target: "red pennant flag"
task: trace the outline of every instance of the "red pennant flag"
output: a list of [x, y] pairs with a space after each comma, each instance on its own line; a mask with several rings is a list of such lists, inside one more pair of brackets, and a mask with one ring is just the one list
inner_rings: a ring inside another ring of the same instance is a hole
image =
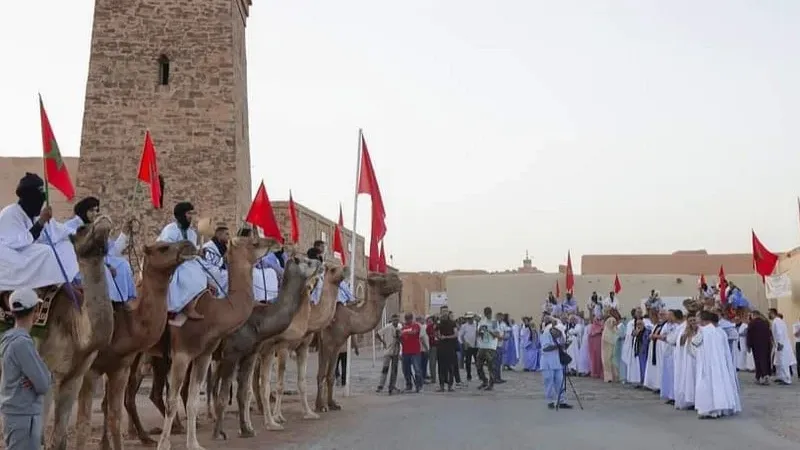
[[157, 209], [162, 208], [162, 197], [161, 186], [159, 180], [159, 173], [156, 156], [156, 151], [149, 130], [146, 131], [145, 140], [140, 160], [137, 177], [138, 180], [150, 186], [151, 200], [151, 204]]
[[561, 295], [559, 282], [557, 279], [556, 283], [555, 292], [555, 296], [557, 299], [560, 298]]
[[568, 250], [568, 255], [566, 271], [566, 278], [565, 282], [566, 292], [573, 293], [574, 283], [574, 277], [571, 260], [571, 256]]
[[347, 258], [343, 243], [343, 230], [344, 228], [342, 211], [340, 203], [339, 219], [334, 231], [333, 252], [336, 253], [338, 252], [340, 256], [343, 265], [346, 265], [346, 258]]
[[385, 254], [383, 241], [382, 240], [380, 244], [379, 257], [379, 272], [383, 273], [387, 273], [388, 271], [388, 266], [387, 266]]
[[615, 277], [613, 289], [615, 294], [619, 294], [620, 291], [621, 293], [622, 287], [618, 274], [615, 275], [615, 276]]
[[722, 264], [719, 271], [719, 287], [718, 285], [720, 295], [720, 299], [722, 304], [727, 304], [727, 289], [728, 285], [725, 274]]
[[275, 239], [280, 243], [284, 242], [269, 199], [265, 187], [263, 180], [257, 191], [245, 220], [248, 223], [261, 228], [263, 230], [265, 237], [269, 237]]
[[296, 244], [299, 242], [300, 232], [297, 211], [290, 190], [289, 205], [289, 209], [291, 224], [291, 238], [293, 243]]
[[371, 196], [372, 210], [371, 237], [369, 261], [368, 267], [370, 271], [378, 271], [380, 266], [379, 255], [378, 242], [382, 241], [387, 231], [385, 220], [385, 209], [372, 162], [368, 150], [365, 140], [362, 133], [361, 138], [361, 163], [359, 173], [357, 192], [367, 194]]
[[752, 236], [753, 265], [756, 272], [757, 273], [763, 277], [771, 275], [776, 267], [778, 260], [778, 255], [771, 252], [765, 247], [757, 237], [752, 229]]
[[46, 185], [51, 185], [57, 189], [65, 196], [68, 201], [72, 201], [75, 195], [75, 190], [67, 167], [63, 160], [40, 94], [40, 114], [43, 148], [44, 177]]

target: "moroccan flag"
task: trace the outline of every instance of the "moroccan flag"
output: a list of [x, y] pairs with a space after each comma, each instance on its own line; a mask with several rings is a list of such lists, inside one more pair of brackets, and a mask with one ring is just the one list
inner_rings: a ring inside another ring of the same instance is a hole
[[762, 276], [762, 282], [764, 277], [772, 274], [778, 262], [778, 255], [771, 252], [765, 247], [757, 237], [755, 233], [751, 229], [752, 235], [752, 241], [753, 263], [754, 268], [757, 273]]
[[44, 170], [44, 177], [46, 185], [51, 185], [57, 189], [65, 196], [68, 201], [72, 201], [75, 196], [75, 190], [69, 174], [68, 169], [63, 160], [40, 94], [40, 116], [42, 133]]
[[380, 266], [379, 255], [378, 242], [382, 241], [386, 233], [387, 229], [385, 221], [385, 209], [372, 162], [368, 150], [363, 134], [361, 134], [360, 145], [361, 143], [361, 162], [357, 187], [357, 194], [370, 194], [372, 207], [370, 251], [368, 269], [371, 271], [379, 271]]
[[339, 252], [341, 260], [343, 265], [346, 265], [346, 258], [347, 258], [343, 243], [343, 230], [344, 228], [342, 211], [340, 203], [339, 219], [334, 231], [333, 244], [333, 253]]
[[387, 273], [388, 271], [384, 249], [384, 244], [382, 240], [380, 244], [379, 257], [379, 272], [383, 273]]
[[156, 156], [156, 151], [149, 130], [145, 133], [145, 139], [137, 175], [137, 180], [150, 185], [151, 203], [156, 210], [162, 208], [163, 193], [161, 191], [161, 186], [159, 180], [159, 173]]
[[289, 209], [291, 224], [291, 238], [293, 243], [296, 244], [299, 242], [300, 232], [297, 211], [290, 190], [289, 205]]
[[568, 250], [568, 255], [566, 271], [566, 278], [565, 282], [566, 292], [573, 293], [574, 283], [574, 277], [571, 260], [571, 256]]
[[559, 282], [557, 279], [555, 289], [555, 296], [557, 299], [560, 298], [560, 294], [561, 295]]
[[245, 220], [247, 222], [262, 229], [265, 236], [275, 239], [280, 243], [284, 242], [269, 199], [265, 187], [263, 180], [257, 191]]
[[727, 303], [727, 289], [728, 285], [725, 274], [722, 264], [719, 271], [719, 286], [718, 286], [720, 294], [720, 299], [723, 304]]
[[615, 276], [613, 289], [615, 294], [619, 294], [620, 291], [621, 293], [622, 287], [618, 274], [617, 273]]

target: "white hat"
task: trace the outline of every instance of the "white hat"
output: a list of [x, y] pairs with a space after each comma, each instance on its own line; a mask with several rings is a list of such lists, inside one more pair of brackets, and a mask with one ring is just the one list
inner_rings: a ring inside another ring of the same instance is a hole
[[9, 303], [12, 312], [16, 312], [25, 311], [33, 308], [43, 302], [32, 289], [18, 289], [12, 293], [9, 299]]

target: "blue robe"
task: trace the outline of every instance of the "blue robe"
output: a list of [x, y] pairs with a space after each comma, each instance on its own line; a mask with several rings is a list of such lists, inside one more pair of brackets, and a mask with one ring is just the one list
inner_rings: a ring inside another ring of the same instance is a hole
[[649, 345], [650, 341], [651, 330], [649, 327], [645, 327], [643, 334], [640, 350], [638, 355], [640, 370], [640, 384], [644, 382], [645, 372], [646, 369]]
[[224, 258], [216, 244], [212, 241], [209, 241], [202, 246], [203, 263], [207, 271], [207, 277], [210, 279], [217, 290], [217, 297], [220, 298], [226, 297], [229, 289], [229, 280], [227, 267]]
[[520, 345], [522, 348], [522, 364], [524, 370], [533, 371], [539, 371], [539, 354], [540, 350], [539, 343], [539, 334], [534, 329], [533, 333], [528, 327], [523, 326], [521, 330], [520, 341]]
[[[126, 247], [128, 238], [123, 233], [115, 240], [109, 239], [107, 246], [107, 254], [105, 258], [106, 270], [106, 278], [109, 299], [114, 302], [126, 302], [136, 298], [137, 295], [133, 273], [132, 269], [128, 260], [123, 257], [122, 252]], [[78, 215], [66, 221], [63, 225], [70, 231], [70, 234], [75, 234], [78, 228], [84, 224], [83, 220]], [[109, 266], [116, 272], [116, 276], [112, 276]]]
[[513, 329], [509, 326], [504, 335], [504, 342], [503, 344], [504, 348], [503, 359], [502, 363], [504, 366], [515, 367], [519, 361], [519, 359], [517, 355], [515, 339], [513, 335]]
[[565, 299], [561, 306], [562, 312], [568, 314], [572, 314], [577, 313], [578, 307], [577, 301], [574, 297], [571, 299]]
[[[203, 261], [199, 256], [193, 259], [185, 261], [177, 267], [170, 280], [168, 291], [168, 311], [175, 313], [182, 311], [185, 306], [193, 300], [209, 286], [209, 279], [203, 266]], [[164, 227], [157, 240], [158, 242], [173, 243], [188, 241], [197, 247], [198, 238], [196, 232], [191, 228], [187, 230], [185, 236], [176, 222], [172, 222]]]
[[[259, 302], [274, 303], [277, 299], [279, 292], [280, 277], [278, 276], [276, 271], [268, 260], [269, 254], [274, 256], [273, 252], [261, 257], [255, 264], [253, 270], [253, 283], [254, 301]], [[277, 258], [274, 258], [274, 263], [277, 264]]]

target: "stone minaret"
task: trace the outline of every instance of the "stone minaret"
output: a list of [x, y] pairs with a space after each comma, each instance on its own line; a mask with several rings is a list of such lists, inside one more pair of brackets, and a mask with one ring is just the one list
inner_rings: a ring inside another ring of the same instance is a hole
[[[119, 224], [132, 213], [145, 225], [150, 242], [158, 230], [172, 219], [172, 209], [177, 201], [192, 201], [200, 217], [210, 217], [213, 223], [224, 221], [234, 228], [246, 213], [251, 199], [251, 189], [245, 39], [245, 28], [252, 0], [139, 0], [133, 1], [95, 0], [94, 18], [77, 182], [78, 196], [94, 195], [100, 198], [103, 211]], [[151, 133], [156, 148], [159, 170], [166, 183], [163, 210], [153, 212], [146, 185], [141, 191], [136, 202], [132, 202], [136, 176], [146, 129]]]

